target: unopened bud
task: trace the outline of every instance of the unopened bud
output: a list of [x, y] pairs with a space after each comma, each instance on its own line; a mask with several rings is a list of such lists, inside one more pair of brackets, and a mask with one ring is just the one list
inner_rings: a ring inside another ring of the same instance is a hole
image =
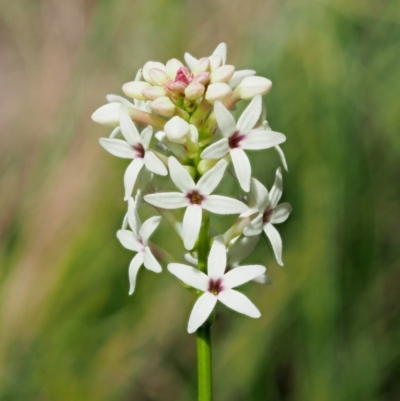
[[210, 76], [210, 81], [211, 83], [220, 82], [228, 83], [234, 74], [235, 68], [233, 65], [224, 65], [220, 67], [219, 67], [212, 71], [211, 75]]
[[268, 79], [263, 77], [255, 76], [249, 76], [244, 78], [236, 88], [234, 92], [236, 95], [242, 99], [251, 99], [258, 95], [262, 95], [266, 94], [270, 90], [272, 86], [272, 82]]
[[164, 96], [156, 99], [151, 103], [151, 107], [153, 111], [161, 115], [166, 117], [170, 117], [174, 114], [175, 110], [175, 106], [168, 97]]
[[207, 91], [205, 97], [208, 102], [212, 104], [217, 100], [222, 100], [226, 97], [230, 95], [232, 93], [232, 89], [227, 84], [223, 83], [213, 83], [208, 86]]
[[204, 57], [204, 58], [199, 59], [191, 71], [193, 74], [197, 74], [197, 73], [209, 71], [210, 65], [210, 61], [208, 57]]
[[221, 56], [217, 54], [213, 54], [213, 55], [209, 57], [210, 63], [210, 70], [212, 71], [217, 68], [221, 66], [223, 64], [223, 60]]
[[210, 77], [210, 73], [208, 72], [200, 72], [195, 75], [192, 81], [193, 82], [199, 83], [203, 85], [205, 85], [209, 83]]
[[256, 72], [257, 71], [251, 70], [238, 70], [240, 71], [235, 71], [232, 77], [228, 83], [231, 88], [235, 88], [244, 78], [250, 76], [254, 76]]
[[142, 95], [147, 99], [152, 100], [154, 100], [160, 97], [165, 96], [166, 96], [167, 92], [166, 91], [163, 87], [157, 86], [149, 86], [149, 87], [145, 89], [142, 91]]
[[150, 77], [152, 81], [155, 85], [162, 86], [166, 84], [170, 78], [168, 76], [166, 72], [160, 69], [156, 68], [153, 68], [148, 71]]
[[147, 82], [153, 85], [154, 84], [155, 84], [152, 80], [149, 74], [149, 70], [155, 68], [165, 71], [165, 67], [162, 63], [158, 62], [148, 61], [144, 66], [142, 71], [143, 77]]
[[143, 91], [144, 90], [150, 87], [150, 84], [146, 82], [142, 81], [130, 81], [132, 82], [125, 83], [122, 87], [123, 92], [128, 96], [135, 99], [142, 100], [146, 100], [142, 93]]
[[185, 90], [185, 97], [189, 100], [195, 100], [199, 98], [204, 94], [205, 90], [205, 86], [199, 83], [193, 82], [189, 84]]
[[190, 130], [189, 124], [181, 118], [177, 116], [175, 116], [165, 124], [164, 131], [168, 139], [173, 142], [180, 143], [184, 143], [186, 140], [186, 136]]
[[218, 161], [217, 159], [203, 159], [198, 163], [197, 168], [198, 172], [202, 175], [203, 175], [213, 167], [215, 166]]
[[171, 79], [174, 80], [179, 69], [184, 66], [183, 65], [182, 62], [177, 59], [173, 58], [168, 61], [166, 65], [166, 72]]

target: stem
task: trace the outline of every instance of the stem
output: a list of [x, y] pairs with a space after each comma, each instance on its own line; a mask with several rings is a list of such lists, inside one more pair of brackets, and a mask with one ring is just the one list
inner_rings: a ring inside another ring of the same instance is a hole
[[[208, 320], [204, 325], [199, 328], [196, 333], [197, 334], [198, 382], [198, 401], [212, 401], [212, 363], [211, 340], [211, 325]], [[206, 272], [207, 268], [207, 258], [209, 251], [210, 244], [209, 225], [209, 217], [207, 212], [203, 210], [203, 219], [199, 237], [198, 248], [198, 269], [201, 271]]]

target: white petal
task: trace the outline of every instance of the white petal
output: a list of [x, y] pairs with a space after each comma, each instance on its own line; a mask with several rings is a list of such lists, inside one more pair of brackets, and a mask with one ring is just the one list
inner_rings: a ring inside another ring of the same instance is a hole
[[269, 203], [269, 196], [267, 188], [257, 180], [253, 178], [252, 177], [251, 184], [251, 192], [254, 196], [256, 200], [257, 205], [260, 212], [263, 213]]
[[154, 256], [148, 246], [145, 247], [144, 260], [144, 265], [147, 269], [157, 273], [161, 273], [162, 269], [159, 263]]
[[270, 199], [271, 205], [274, 209], [275, 208], [279, 201], [282, 195], [283, 189], [283, 182], [281, 170], [279, 167], [276, 172], [276, 175], [274, 184], [270, 192]]
[[252, 70], [238, 70], [240, 71], [235, 71], [231, 79], [228, 83], [230, 87], [234, 88], [246, 77], [255, 75], [256, 71]]
[[188, 205], [189, 201], [183, 193], [158, 193], [146, 195], [144, 196], [144, 200], [148, 203], [154, 206], [166, 209], [175, 209], [184, 207]]
[[241, 187], [245, 192], [249, 192], [250, 188], [251, 171], [251, 167], [250, 162], [247, 156], [243, 150], [239, 148], [230, 149], [230, 153], [234, 167], [239, 183]]
[[218, 125], [220, 129], [223, 136], [227, 138], [231, 136], [236, 130], [236, 123], [233, 116], [228, 110], [220, 101], [216, 101], [214, 105], [214, 110]]
[[162, 217], [158, 216], [153, 216], [155, 217], [151, 217], [143, 223], [142, 227], [141, 227], [139, 235], [143, 242], [145, 246], [147, 246], [147, 242], [149, 238], [160, 223]]
[[202, 203], [203, 208], [213, 213], [226, 215], [233, 214], [239, 214], [245, 211], [249, 207], [242, 202], [238, 200], [231, 198], [223, 196], [217, 195], [209, 195]]
[[132, 197], [131, 196], [128, 200], [128, 211], [127, 215], [128, 217], [129, 225], [135, 236], [137, 238], [139, 237], [139, 233], [141, 228], [141, 223], [137, 210], [137, 205], [135, 201], [134, 201]]
[[144, 164], [143, 159], [139, 158], [137, 158], [132, 161], [126, 170], [124, 177], [125, 195], [124, 200], [128, 200], [131, 195], [138, 175]]
[[282, 256], [282, 241], [280, 236], [278, 232], [275, 228], [271, 223], [268, 223], [264, 225], [264, 231], [269, 239], [273, 248], [275, 256], [277, 260], [280, 265], [283, 265]]
[[290, 214], [292, 210], [292, 208], [290, 204], [286, 202], [285, 202], [276, 206], [272, 213], [271, 220], [270, 220], [272, 224], [277, 224], [286, 221]]
[[230, 308], [238, 312], [246, 315], [253, 318], [257, 318], [261, 316], [261, 314], [254, 304], [244, 295], [237, 291], [230, 289], [219, 292], [218, 297], [219, 301], [223, 303]]
[[119, 125], [118, 127], [114, 128], [109, 137], [111, 139], [115, 139], [121, 132]]
[[198, 262], [198, 259], [191, 254], [190, 252], [186, 252], [183, 256], [186, 262], [187, 262], [195, 266], [197, 266]]
[[99, 108], [93, 113], [91, 117], [93, 121], [103, 125], [114, 127], [119, 125], [119, 111], [121, 107], [121, 103], [117, 102], [112, 102], [114, 103], [109, 103], [104, 105]]
[[148, 126], [140, 133], [141, 142], [145, 150], [147, 150], [149, 147], [150, 143], [153, 133], [153, 127], [149, 126]]
[[150, 77], [149, 72], [149, 70], [155, 68], [165, 71], [166, 68], [165, 67], [162, 63], [158, 62], [148, 61], [143, 67], [142, 73], [144, 79], [151, 84], [155, 84], [154, 83]]
[[170, 172], [170, 176], [175, 185], [184, 193], [186, 194], [190, 192], [196, 188], [195, 184], [192, 178], [189, 173], [179, 162], [175, 157], [171, 156], [168, 160], [168, 165]]
[[121, 229], [125, 230], [128, 226], [128, 213], [126, 213], [123, 219], [123, 221]]
[[261, 95], [256, 95], [251, 101], [238, 120], [237, 127], [240, 133], [245, 134], [249, 133], [250, 131], [255, 125], [260, 117], [262, 109], [262, 100]]
[[208, 276], [196, 268], [191, 266], [186, 265], [177, 263], [169, 263], [168, 266], [168, 270], [180, 280], [190, 286], [194, 288], [202, 291], [206, 291], [208, 287], [208, 283], [209, 279]]
[[244, 235], [249, 236], [254, 236], [258, 235], [262, 232], [263, 226], [263, 217], [260, 213], [256, 218], [252, 220], [244, 230]]
[[136, 284], [136, 280], [137, 274], [139, 269], [143, 263], [143, 255], [142, 253], [138, 253], [132, 260], [129, 267], [129, 272], [128, 270], [130, 284], [129, 295], [132, 295], [135, 289]]
[[188, 53], [187, 52], [184, 54], [184, 58], [187, 65], [190, 70], [192, 70], [196, 65], [198, 61], [198, 59], [197, 59]]
[[207, 267], [208, 272], [208, 276], [214, 279], [222, 278], [224, 274], [227, 264], [227, 255], [226, 248], [223, 236], [215, 237], [209, 253]]
[[233, 288], [241, 285], [256, 278], [262, 274], [266, 271], [266, 267], [259, 265], [249, 265], [247, 266], [242, 266], [235, 268], [224, 275], [223, 284], [229, 288]]
[[132, 148], [126, 141], [118, 139], [104, 138], [100, 138], [99, 141], [100, 145], [111, 154], [121, 158], [132, 159], [135, 157], [136, 153]]
[[225, 160], [220, 160], [216, 165], [203, 175], [200, 179], [197, 184], [198, 189], [201, 194], [208, 195], [213, 192], [216, 187], [218, 186], [222, 179], [225, 171], [228, 164]]
[[283, 151], [280, 146], [275, 146], [275, 148], [279, 155], [281, 159], [282, 164], [284, 167], [286, 171], [288, 171], [288, 167], [286, 159]]
[[217, 55], [221, 56], [222, 60], [222, 64], [224, 65], [226, 61], [227, 49], [227, 47], [225, 43], [223, 42], [221, 42], [216, 48], [212, 54], [213, 55]]
[[255, 247], [258, 242], [259, 238], [255, 236], [250, 237], [243, 237], [235, 242], [228, 250], [228, 265], [236, 265], [248, 256], [253, 251]]
[[188, 206], [185, 212], [183, 220], [183, 237], [185, 249], [190, 250], [194, 247], [195, 243], [197, 240], [200, 230], [202, 215], [202, 206], [193, 204]]
[[132, 232], [128, 230], [118, 230], [117, 233], [117, 237], [121, 243], [125, 248], [136, 252], [140, 252], [141, 251], [143, 247]]
[[134, 104], [129, 101], [121, 96], [117, 95], [110, 94], [106, 96], [107, 101], [110, 103], [116, 103], [114, 102], [120, 103], [126, 106], [131, 108], [135, 107]]
[[155, 173], [156, 174], [164, 176], [168, 174], [168, 172], [165, 166], [162, 162], [152, 151], [148, 150], [146, 152], [143, 160], [145, 165], [148, 170]]
[[188, 332], [191, 333], [195, 332], [207, 319], [211, 313], [215, 306], [217, 302], [217, 297], [209, 292], [205, 292], [196, 302], [191, 313], [188, 324]]
[[174, 142], [181, 143], [185, 142], [186, 138], [184, 137], [190, 132], [190, 125], [184, 120], [180, 116], [175, 116], [166, 123], [164, 127], [164, 131], [168, 139]]
[[229, 151], [229, 143], [227, 138], [223, 138], [207, 147], [201, 154], [201, 158], [206, 159], [219, 159], [225, 156]]
[[286, 138], [283, 134], [272, 131], [264, 131], [256, 130], [258, 131], [253, 131], [248, 134], [242, 141], [241, 145], [244, 149], [253, 150], [267, 149], [275, 146], [285, 142]]
[[141, 142], [139, 133], [136, 127], [127, 111], [125, 107], [121, 107], [120, 110], [120, 127], [123, 135], [127, 141], [130, 145], [135, 145]]

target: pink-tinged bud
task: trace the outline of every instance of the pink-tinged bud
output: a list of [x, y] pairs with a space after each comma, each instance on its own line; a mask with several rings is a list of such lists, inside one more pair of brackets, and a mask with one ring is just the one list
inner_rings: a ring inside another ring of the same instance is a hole
[[235, 68], [233, 65], [224, 65], [213, 70], [210, 76], [210, 81], [211, 83], [220, 82], [228, 83], [234, 74]]
[[167, 92], [166, 91], [163, 87], [157, 86], [151, 86], [143, 90], [142, 94], [145, 98], [146, 99], [150, 100], [154, 100], [160, 97], [166, 96]]
[[151, 68], [153, 69], [149, 69], [148, 73], [152, 81], [155, 85], [162, 86], [166, 84], [168, 82], [169, 78], [166, 72], [160, 69], [156, 68]]
[[221, 100], [221, 101], [232, 93], [232, 89], [227, 84], [223, 83], [213, 83], [208, 86], [205, 96], [205, 98], [208, 102], [212, 104], [217, 100]]
[[144, 90], [150, 87], [150, 84], [146, 82], [142, 81], [133, 81], [131, 82], [125, 83], [122, 87], [123, 92], [128, 96], [135, 99], [142, 100], [146, 100], [142, 93], [143, 91]]
[[164, 96], [158, 98], [151, 103], [151, 107], [153, 111], [161, 115], [166, 117], [170, 117], [174, 114], [175, 110], [175, 106], [168, 97]]
[[203, 85], [205, 85], [209, 83], [210, 77], [210, 73], [208, 72], [200, 72], [195, 75], [192, 81], [193, 82], [199, 83]]
[[174, 80], [179, 69], [184, 66], [183, 65], [182, 62], [177, 59], [173, 58], [168, 61], [166, 65], [166, 72], [171, 79]]
[[262, 95], [266, 94], [270, 90], [272, 86], [272, 82], [266, 78], [257, 76], [250, 76], [244, 78], [236, 88], [234, 92], [235, 95], [242, 99], [251, 99], [258, 95]]
[[158, 62], [148, 61], [144, 66], [142, 71], [143, 77], [144, 79], [152, 85], [155, 83], [151, 80], [151, 78], [149, 74], [149, 70], [155, 68], [165, 71], [166, 68], [162, 63]]
[[209, 71], [210, 65], [210, 61], [208, 57], [204, 57], [204, 58], [199, 59], [195, 65], [191, 70], [192, 73], [195, 74], [202, 72], [204, 72]]
[[199, 83], [193, 82], [189, 84], [185, 90], [185, 97], [189, 100], [195, 100], [199, 98], [204, 94], [205, 90], [205, 86]]
[[164, 131], [168, 139], [173, 142], [180, 143], [184, 143], [186, 140], [186, 136], [190, 131], [190, 127], [188, 123], [178, 116], [175, 116], [166, 123], [164, 127]]

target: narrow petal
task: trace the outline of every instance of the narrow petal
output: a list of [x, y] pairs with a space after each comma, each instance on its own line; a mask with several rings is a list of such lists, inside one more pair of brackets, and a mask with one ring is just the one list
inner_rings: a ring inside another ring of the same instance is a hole
[[194, 247], [195, 243], [197, 240], [200, 230], [202, 215], [202, 207], [199, 205], [189, 205], [186, 210], [184, 215], [183, 222], [183, 237], [185, 249], [190, 250]]
[[147, 246], [145, 247], [144, 258], [144, 265], [147, 269], [152, 271], [156, 273], [160, 273], [162, 270], [161, 266], [152, 253], [149, 247]]
[[256, 150], [267, 149], [283, 143], [286, 139], [285, 135], [276, 132], [270, 131], [262, 131], [256, 130], [249, 133], [243, 140], [241, 144], [243, 149], [252, 150]]
[[146, 195], [144, 196], [144, 200], [148, 203], [154, 206], [166, 209], [174, 209], [181, 208], [187, 206], [189, 201], [184, 194], [176, 192], [177, 193], [173, 192], [169, 193], [158, 193]]
[[269, 203], [269, 196], [267, 188], [257, 180], [253, 178], [252, 177], [251, 184], [251, 192], [254, 196], [259, 210], [262, 213], [266, 208]]
[[246, 315], [253, 318], [257, 318], [261, 316], [260, 312], [252, 302], [244, 295], [237, 291], [230, 289], [222, 291], [218, 295], [218, 300], [224, 304], [228, 307], [238, 312]]
[[197, 59], [190, 54], [186, 52], [184, 55], [184, 58], [187, 65], [190, 70], [192, 70], [196, 65], [198, 61], [198, 59]]
[[241, 187], [245, 192], [249, 192], [250, 188], [251, 171], [251, 167], [250, 162], [247, 156], [243, 150], [239, 148], [234, 148], [236, 149], [231, 149], [230, 153], [234, 167], [239, 183]]
[[245, 134], [249, 133], [253, 128], [259, 119], [261, 114], [262, 108], [262, 100], [261, 95], [256, 95], [251, 101], [238, 120], [237, 127], [240, 133]]
[[113, 155], [121, 158], [132, 159], [134, 158], [136, 154], [132, 147], [125, 141], [123, 140], [111, 138], [100, 138], [99, 141], [100, 145], [106, 150]]
[[260, 213], [256, 218], [252, 220], [244, 230], [244, 235], [247, 236], [255, 236], [259, 235], [262, 231], [263, 227], [263, 217]]
[[196, 268], [188, 265], [176, 263], [169, 263], [168, 266], [168, 270], [180, 280], [190, 286], [194, 288], [202, 291], [206, 291], [208, 287], [208, 283], [209, 279], [208, 276]]
[[227, 138], [223, 138], [207, 147], [201, 154], [201, 158], [206, 159], [219, 159], [225, 156], [229, 151], [229, 143]]
[[137, 204], [133, 199], [131, 196], [128, 200], [128, 213], [127, 213], [129, 225], [135, 236], [137, 238], [139, 237], [139, 233], [141, 228], [141, 223], [137, 210]]
[[274, 208], [276, 207], [282, 195], [283, 189], [283, 184], [282, 173], [280, 168], [278, 168], [276, 172], [276, 175], [274, 184], [270, 192], [270, 199], [271, 207]]
[[258, 236], [253, 236], [251, 237], [243, 237], [235, 242], [228, 250], [228, 265], [232, 266], [238, 264], [250, 254], [251, 254], [259, 240]]
[[164, 176], [168, 174], [168, 172], [165, 166], [162, 162], [152, 151], [148, 150], [146, 152], [143, 160], [145, 165], [148, 170], [155, 173], [156, 174]]
[[231, 88], [235, 88], [245, 77], [255, 75], [256, 71], [252, 70], [237, 70], [239, 71], [235, 71], [232, 77], [228, 83]]
[[286, 171], [288, 171], [288, 167], [286, 159], [283, 151], [280, 146], [275, 146], [275, 148], [279, 155], [281, 159], [282, 164]]
[[146, 126], [148, 127], [144, 128], [140, 135], [141, 143], [143, 146], [146, 151], [149, 147], [150, 143], [153, 133], [153, 128], [150, 126]]
[[208, 276], [214, 279], [221, 278], [224, 274], [227, 264], [227, 255], [226, 248], [223, 236], [219, 236], [215, 237], [210, 250], [208, 258], [207, 268], [208, 272]]
[[175, 185], [184, 193], [186, 194], [192, 191], [196, 187], [194, 182], [188, 171], [183, 167], [175, 157], [171, 156], [168, 160], [168, 164], [170, 172], [170, 176]]
[[130, 145], [135, 145], [141, 142], [139, 133], [136, 127], [127, 111], [125, 107], [121, 107], [120, 110], [120, 126], [122, 133], [126, 140]]
[[161, 220], [161, 216], [154, 216], [145, 221], [141, 227], [139, 235], [143, 242], [146, 247], [149, 238], [158, 226]]
[[217, 297], [209, 292], [205, 292], [196, 302], [193, 308], [189, 319], [188, 326], [188, 332], [191, 333], [195, 332], [207, 319], [211, 313], [215, 306], [217, 302]]
[[124, 177], [125, 195], [124, 200], [128, 200], [131, 195], [138, 175], [144, 164], [143, 159], [139, 158], [137, 158], [132, 161], [126, 170]]
[[118, 230], [117, 233], [117, 237], [121, 243], [125, 248], [136, 252], [140, 252], [141, 251], [143, 247], [132, 232], [128, 230]]
[[292, 210], [292, 208], [290, 204], [286, 202], [285, 202], [278, 205], [277, 205], [273, 211], [270, 222], [273, 224], [278, 224], [283, 222], [286, 221], [290, 214]]
[[202, 203], [203, 208], [213, 213], [226, 215], [233, 214], [239, 214], [245, 211], [249, 207], [242, 202], [238, 200], [231, 198], [223, 196], [217, 195], [209, 195]]
[[198, 189], [201, 194], [208, 195], [213, 192], [216, 187], [218, 186], [222, 179], [225, 171], [228, 164], [225, 160], [222, 159], [212, 168], [201, 177], [197, 184]]
[[120, 127], [119, 126], [115, 128], [114, 128], [109, 137], [110, 139], [114, 139], [118, 137], [121, 133]]
[[225, 138], [229, 138], [236, 130], [236, 123], [234, 118], [227, 108], [220, 101], [216, 101], [214, 105], [214, 110], [218, 125], [220, 129], [222, 134]]
[[132, 260], [129, 267], [129, 272], [128, 270], [130, 284], [129, 295], [132, 295], [135, 289], [136, 284], [136, 280], [139, 268], [142, 266], [144, 258], [142, 253], [138, 253]]
[[222, 64], [224, 65], [226, 61], [227, 49], [227, 47], [225, 43], [223, 42], [221, 42], [216, 48], [212, 54], [213, 55], [217, 55], [221, 56], [222, 60]]
[[268, 223], [264, 225], [264, 231], [271, 243], [275, 256], [277, 260], [280, 265], [283, 265], [282, 256], [282, 240], [279, 233], [271, 223]]
[[264, 266], [258, 265], [249, 265], [247, 266], [241, 266], [234, 269], [225, 274], [223, 281], [223, 285], [229, 288], [234, 288], [243, 284], [256, 278], [262, 274], [265, 273], [266, 269]]

